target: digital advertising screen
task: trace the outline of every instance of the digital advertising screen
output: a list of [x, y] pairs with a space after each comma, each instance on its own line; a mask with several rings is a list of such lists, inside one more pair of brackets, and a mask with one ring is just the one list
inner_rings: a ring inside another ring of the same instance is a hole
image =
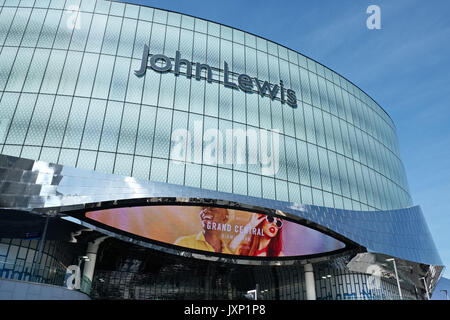
[[345, 248], [345, 243], [318, 231], [287, 220], [259, 213], [219, 207], [166, 205], [158, 206], [145, 206], [114, 208], [87, 212], [84, 216], [97, 222], [144, 238], [190, 249], [199, 250], [207, 252], [252, 257], [290, 257], [321, 254]]

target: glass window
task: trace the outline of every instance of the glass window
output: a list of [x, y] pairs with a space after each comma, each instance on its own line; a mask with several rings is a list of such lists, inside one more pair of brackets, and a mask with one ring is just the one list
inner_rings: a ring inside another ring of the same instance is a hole
[[295, 135], [297, 139], [302, 139], [300, 140], [306, 141], [306, 134], [304, 116], [303, 112], [304, 107], [302, 103], [300, 103], [297, 109], [293, 110], [295, 123], [295, 131], [296, 129]]
[[0, 143], [4, 143], [6, 136], [8, 132], [9, 128], [19, 97], [19, 93], [11, 93], [5, 92], [0, 102]]
[[[47, 10], [34, 8], [31, 14], [24, 36], [22, 40], [22, 45], [24, 45], [32, 47], [36, 46], [41, 29], [44, 22], [45, 17]], [[0, 20], [4, 18], [7, 19], [7, 18], [0, 14]], [[2, 23], [0, 23], [0, 34], [2, 33], [1, 27]], [[3, 8], [2, 13], [7, 9]], [[0, 45], [2, 43], [0, 35]], [[6, 36], [6, 29], [5, 34]]]
[[185, 169], [185, 165], [184, 162], [172, 160], [169, 161], [168, 183], [182, 185], [184, 184]]
[[[171, 73], [163, 73], [165, 74], [161, 74], [161, 80], [159, 88], [159, 97], [158, 106], [169, 108], [173, 108], [174, 98], [175, 84], [175, 80], [176, 82], [174, 75]], [[204, 86], [204, 83], [200, 81], [195, 82], [200, 83]]]
[[241, 120], [242, 122], [242, 119], [246, 119], [246, 123], [255, 127], [259, 127], [259, 119], [258, 96], [255, 94], [250, 94], [245, 97], [246, 103], [246, 113]]
[[[68, 51], [65, 65], [59, 85], [58, 94], [73, 95], [75, 90], [76, 81], [75, 80], [78, 76], [79, 71], [82, 58], [82, 53], [78, 52]], [[84, 79], [81, 80], [84, 81]]]
[[49, 59], [50, 51], [49, 49], [36, 49], [34, 53], [33, 59], [27, 74], [27, 78], [24, 85], [23, 92], [38, 92], [40, 88], [45, 71], [48, 59]]
[[22, 158], [35, 160], [39, 159], [40, 151], [41, 151], [41, 147], [34, 147], [24, 146], [20, 154], [21, 159]]
[[[287, 179], [286, 168], [286, 163], [285, 142], [284, 135], [280, 135], [276, 136], [272, 134], [272, 143], [273, 147], [272, 152], [274, 153], [274, 158], [271, 162], [275, 161], [276, 162], [271, 165], [273, 166], [276, 178], [285, 180]], [[277, 159], [275, 157], [278, 157], [279, 165], [278, 172], [277, 170], [276, 163]], [[276, 144], [280, 145], [279, 146], [279, 151], [277, 152], [276, 148]], [[278, 153], [278, 156], [275, 154]]]
[[107, 54], [116, 54], [118, 43], [119, 38], [123, 19], [115, 16], [109, 16], [106, 29], [103, 40], [102, 53]]
[[320, 189], [322, 189], [321, 181], [320, 176], [320, 171], [318, 157], [317, 151], [317, 147], [314, 145], [308, 143], [307, 145], [308, 151], [308, 155], [310, 168], [311, 178], [311, 186]]
[[205, 115], [209, 115], [211, 116], [218, 117], [218, 113], [219, 89], [220, 84], [216, 83], [206, 83], [205, 86], [205, 105], [204, 109]]
[[262, 179], [262, 185], [263, 193], [262, 191], [263, 198], [270, 199], [276, 199], [275, 196], [275, 180], [272, 178], [267, 177], [263, 176]]
[[138, 21], [137, 29], [136, 32], [135, 36], [133, 53], [133, 57], [140, 60], [142, 59], [144, 45], [149, 45], [149, 41], [151, 33], [152, 25], [152, 23], [142, 21]]
[[347, 197], [350, 197], [350, 191], [348, 179], [348, 175], [347, 171], [345, 158], [342, 155], [338, 154], [337, 156], [340, 179], [342, 191], [342, 194]]
[[21, 41], [29, 18], [31, 13], [31, 9], [27, 8], [22, 8], [17, 10], [6, 40], [4, 45], [9, 46], [19, 46]]
[[82, 143], [81, 147], [84, 149], [90, 149], [97, 150], [98, 148], [102, 127], [106, 106], [106, 101], [103, 100], [91, 99], [89, 109], [83, 134]]
[[141, 61], [134, 59], [133, 59], [131, 63], [128, 80], [128, 84], [126, 92], [126, 101], [136, 103], [141, 103], [143, 86], [145, 78], [140, 78], [134, 75], [134, 70], [139, 70]]
[[111, 2], [107, 1], [98, 0], [97, 3], [95, 10], [96, 13], [108, 14]]
[[232, 171], [226, 169], [218, 168], [218, 191], [232, 193]]
[[[220, 151], [223, 155], [223, 162], [219, 161], [218, 166], [231, 169], [232, 167], [233, 160], [234, 156], [232, 150], [232, 146], [227, 145], [227, 140], [228, 139], [224, 138], [225, 141], [222, 143], [222, 147]], [[233, 126], [232, 122], [224, 120], [219, 120], [219, 131], [222, 135], [222, 137], [226, 137], [227, 131], [232, 129], [234, 127]], [[219, 182], [219, 187], [220, 185], [220, 180]], [[231, 155], [230, 153], [229, 151], [231, 151]], [[220, 149], [220, 144], [219, 147]]]
[[160, 83], [160, 79], [161, 75], [159, 73], [155, 72], [147, 72], [145, 76], [145, 80], [144, 85], [142, 103], [144, 104], [157, 106], [158, 97], [158, 93], [159, 85], [154, 85]]
[[55, 148], [43, 147], [41, 151], [41, 153], [39, 157], [39, 160], [51, 163], [56, 163], [58, 159], [59, 153], [59, 148]]
[[9, 30], [17, 8], [13, 8], [3, 7], [0, 14], [0, 45], [4, 46], [3, 45], [3, 44], [8, 34], [8, 30]]
[[311, 93], [312, 105], [320, 108], [321, 106], [319, 98], [319, 93], [318, 89], [317, 76], [311, 72], [308, 72], [310, 83]]
[[256, 38], [255, 36], [248, 33], [245, 33], [245, 45], [250, 47], [252, 48], [256, 48]]
[[316, 137], [314, 124], [313, 111], [313, 107], [307, 104], [303, 104], [304, 115], [305, 117], [306, 133], [307, 141], [311, 143], [316, 143]]
[[167, 159], [169, 155], [169, 149], [171, 138], [172, 111], [160, 108], [158, 108], [156, 120], [156, 124], [154, 138], [154, 142], [153, 157], [163, 158]]
[[83, 61], [82, 62], [76, 89], [75, 95], [79, 96], [90, 97], [91, 95], [99, 58], [99, 54], [85, 53], [83, 57]]
[[91, 151], [81, 150], [79, 154], [77, 165], [78, 168], [88, 169], [89, 170], [93, 170], [95, 166], [97, 152]]
[[331, 119], [331, 115], [327, 112], [323, 112], [322, 114], [324, 123], [324, 130], [326, 141], [327, 148], [334, 151], [336, 150], [335, 147], [334, 139], [333, 130]]
[[112, 74], [114, 66], [115, 58], [114, 56], [100, 55], [100, 59], [98, 64], [97, 73], [92, 94], [92, 97], [97, 98], [101, 98], [105, 99], [108, 97], [110, 89], [111, 79]]
[[[71, 39], [74, 30], [80, 26], [81, 20], [81, 15], [78, 21], [78, 17], [79, 13], [78, 10], [64, 10], [59, 23], [59, 27], [57, 32], [55, 41], [52, 48], [61, 49], [68, 49]], [[74, 9], [73, 7], [67, 6], [67, 8]]]
[[241, 31], [236, 29], [233, 29], [233, 42], [241, 44], [244, 44], [245, 39], [244, 34], [245, 33]]
[[151, 156], [153, 147], [153, 141], [154, 131], [156, 116], [156, 108], [147, 106], [141, 106], [141, 113], [139, 119], [139, 123], [137, 140], [136, 145], [136, 154], [141, 155]]
[[168, 12], [168, 19], [167, 24], [170, 25], [178, 27], [180, 27], [181, 23], [181, 15], [177, 13], [172, 12]]
[[311, 102], [310, 88], [309, 81], [308, 72], [305, 70], [301, 68], [300, 69], [300, 75], [301, 91], [302, 101], [310, 104]]
[[7, 91], [22, 91], [22, 89], [32, 57], [34, 49], [30, 48], [21, 48], [18, 52], [15, 60], [14, 65], [7, 81], [6, 88]]
[[49, 122], [44, 143], [45, 146], [57, 147], [61, 146], [68, 115], [71, 105], [72, 97], [57, 96], [54, 103], [51, 116]]
[[328, 158], [326, 149], [318, 147], [318, 156], [320, 168], [320, 177], [321, 175], [322, 188], [327, 191], [332, 191], [328, 161]]
[[122, 28], [117, 55], [121, 56], [130, 57], [132, 56], [133, 47], [135, 38], [137, 25], [137, 21], [133, 19], [124, 19], [123, 22]]
[[116, 160], [114, 168], [114, 173], [117, 174], [125, 176], [129, 176], [131, 175], [131, 171], [133, 160], [133, 156], [131, 155], [117, 154], [116, 156]]
[[[95, 14], [92, 19], [92, 23], [88, 40], [86, 47], [86, 51], [99, 53], [103, 42], [103, 36], [105, 31], [107, 20], [107, 16]], [[98, 3], [103, 3], [99, 1]]]
[[322, 112], [320, 109], [314, 108], [313, 109], [314, 123], [316, 140], [318, 145], [322, 147], [326, 147], [326, 144], [324, 132], [325, 131], [323, 123]]
[[21, 94], [20, 98], [15, 111], [13, 120], [10, 126], [9, 133], [5, 143], [10, 144], [23, 144], [29, 124], [34, 105], [36, 100], [37, 96], [36, 94]]
[[247, 195], [247, 174], [243, 172], [238, 171], [234, 170], [236, 171], [233, 171], [233, 193], [236, 194]]
[[[114, 73], [112, 78], [109, 99], [113, 100], [124, 101], [127, 88], [129, 72], [130, 72], [130, 66], [131, 60], [126, 58], [116, 57], [114, 68]], [[134, 74], [130, 76], [135, 76]]]
[[267, 41], [268, 53], [273, 56], [276, 57], [278, 57], [278, 46], [274, 43], [270, 41]]
[[285, 181], [280, 180], [276, 180], [276, 199], [282, 201], [289, 201], [288, 186], [287, 182]]
[[109, 14], [111, 15], [122, 16], [123, 16], [125, 8], [125, 4], [124, 3], [116, 2], [112, 2], [111, 5]]
[[202, 166], [202, 182], [201, 186], [202, 188], [212, 190], [216, 190], [217, 186], [217, 169], [216, 167], [206, 166]]
[[221, 38], [225, 39], [226, 40], [232, 41], [233, 39], [232, 40], [233, 33], [233, 29], [230, 28], [226, 26], [222, 25], [221, 26]]
[[58, 26], [62, 13], [62, 11], [58, 10], [48, 10], [43, 27], [40, 34], [38, 44], [39, 47], [50, 48], [52, 47]]
[[310, 173], [308, 156], [308, 152], [306, 144], [307, 143], [300, 140], [297, 140], [297, 150], [299, 167], [300, 179], [300, 183], [306, 185], [311, 185], [310, 177]]
[[118, 139], [122, 117], [123, 109], [123, 102], [117, 102], [109, 101], [106, 111], [103, 126], [101, 141], [99, 150], [103, 151], [116, 152], [117, 148]]
[[153, 54], [159, 54], [164, 52], [164, 36], [161, 36], [165, 34], [166, 30], [166, 26], [164, 25], [157, 24], [153, 24], [151, 35], [150, 44], [150, 52]]
[[246, 123], [246, 105], [245, 101], [246, 95], [247, 94], [242, 91], [238, 90], [231, 90], [232, 92], [233, 106], [234, 106], [232, 112], [233, 120], [236, 122]]
[[155, 181], [162, 182], [166, 182], [167, 178], [167, 171], [168, 161], [166, 160], [159, 159], [153, 158], [152, 160], [151, 167], [151, 171], [150, 180]]
[[[326, 80], [320, 77], [318, 77], [318, 85], [320, 100], [321, 105], [322, 109], [329, 112], [330, 109], [329, 104], [327, 91], [327, 87]], [[331, 83], [328, 84], [331, 85]]]
[[302, 198], [302, 204], [313, 204], [312, 197], [312, 193], [311, 188], [304, 186], [300, 186], [300, 191]]
[[19, 157], [21, 150], [22, 147], [20, 146], [16, 146], [6, 145], [3, 147], [2, 154], [11, 156], [15, 157]]
[[98, 171], [105, 173], [113, 173], [114, 163], [116, 154], [112, 153], [104, 152], [99, 152], [97, 156], [97, 158], [95, 170]]
[[155, 22], [162, 24], [166, 24], [167, 22], [167, 11], [166, 11], [155, 9], [154, 12], [154, 17], [153, 17]]
[[312, 60], [308, 58], [306, 58], [307, 62], [308, 70], [314, 73], [316, 73], [316, 63]]
[[252, 174], [249, 174], [248, 177], [248, 195], [250, 196], [257, 197], [261, 197], [261, 176]]
[[294, 182], [299, 183], [297, 158], [298, 159], [297, 155], [297, 151], [296, 144], [294, 139], [290, 137], [285, 137], [286, 145], [286, 159], [287, 173], [288, 179], [290, 182]]
[[82, 11], [93, 12], [96, 3], [90, 0], [82, 0], [80, 7], [81, 12]]
[[195, 26], [194, 30], [198, 32], [207, 33], [207, 23], [206, 21], [201, 19], [195, 18], [195, 23], [194, 21]]
[[132, 176], [139, 179], [146, 179], [146, 181], [149, 177], [150, 167], [150, 158], [146, 157], [142, 157], [136, 156], [134, 159]]
[[140, 107], [139, 105], [126, 103], [125, 105], [120, 132], [119, 143], [118, 148], [118, 152], [132, 154], [134, 153], [136, 136], [137, 128], [139, 119]]
[[58, 50], [52, 50], [47, 66], [46, 72], [44, 78], [41, 89], [41, 93], [55, 93], [59, 85], [59, 81], [61, 76], [65, 60], [67, 52]]
[[61, 149], [60, 155], [59, 158], [58, 163], [65, 166], [75, 167], [78, 155], [79, 150], [67, 149]]
[[153, 19], [154, 9], [149, 7], [141, 6], [140, 8], [139, 15], [139, 19], [141, 19], [147, 21], [152, 21]]
[[72, 148], [79, 148], [82, 134], [86, 118], [88, 108], [89, 100], [85, 98], [81, 98], [75, 97], [72, 103], [72, 106], [65, 131], [65, 135], [63, 143], [63, 147]]

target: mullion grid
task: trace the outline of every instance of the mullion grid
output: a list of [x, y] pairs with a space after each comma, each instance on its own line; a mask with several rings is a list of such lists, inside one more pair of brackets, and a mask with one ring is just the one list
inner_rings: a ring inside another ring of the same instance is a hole
[[[287, 182], [290, 180], [288, 179], [284, 180], [281, 181], [285, 181]], [[392, 180], [389, 179], [387, 180], [392, 182]], [[394, 182], [395, 186], [396, 185], [398, 184]], [[277, 57], [277, 59], [282, 59], [278, 57]], [[284, 136], [283, 134], [283, 138], [284, 140]], [[274, 187], [276, 188], [276, 184]], [[73, 36], [73, 31], [72, 34]], [[105, 35], [104, 33], [103, 36]], [[56, 39], [56, 34], [55, 37]], [[257, 50], [259, 49], [254, 49]], [[267, 54], [269, 54], [268, 52]], [[362, 165], [364, 165], [363, 163]], [[360, 200], [359, 202], [361, 202]], [[42, 26], [41, 25], [41, 27], [42, 27]], [[106, 33], [106, 30], [105, 31]], [[196, 32], [197, 32], [197, 31], [196, 30]], [[212, 35], [211, 34], [211, 36], [212, 36]], [[245, 46], [245, 45], [244, 44], [244, 46]], [[116, 50], [117, 52], [117, 49]], [[67, 57], [67, 56], [66, 55], [66, 57]], [[60, 78], [60, 80], [61, 80], [61, 79]], [[206, 84], [205, 83], [205, 85], [206, 85]], [[206, 92], [205, 93], [206, 95]], [[141, 107], [142, 107], [142, 106], [141, 105]], [[283, 112], [284, 114], [284, 111]], [[86, 116], [87, 116], [87, 115], [86, 114]], [[218, 118], [219, 118], [219, 117], [218, 116]], [[323, 120], [322, 119], [322, 121], [323, 121]], [[340, 129], [341, 129], [341, 128], [340, 127]], [[119, 136], [119, 138], [120, 138], [120, 137]], [[81, 151], [81, 148], [80, 149]], [[42, 150], [41, 149], [41, 151], [42, 151]], [[59, 155], [58, 156], [59, 158]], [[353, 160], [353, 159], [352, 158], [352, 160]], [[329, 160], [328, 159], [328, 161], [329, 161]], [[377, 174], [378, 174], [378, 173], [377, 172]], [[218, 183], [218, 182], [217, 181], [217, 183]], [[288, 185], [288, 187], [289, 187], [289, 186]]]

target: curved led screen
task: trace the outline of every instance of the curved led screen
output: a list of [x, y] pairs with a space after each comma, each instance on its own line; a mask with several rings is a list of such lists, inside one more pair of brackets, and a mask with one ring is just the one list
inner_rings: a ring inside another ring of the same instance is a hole
[[232, 255], [262, 257], [282, 257], [312, 255], [338, 250], [345, 247], [344, 243], [320, 232], [296, 223], [275, 217], [259, 213], [216, 207], [164, 205], [166, 206], [147, 206], [116, 208], [87, 212], [86, 217], [103, 224], [141, 237], [191, 249]]

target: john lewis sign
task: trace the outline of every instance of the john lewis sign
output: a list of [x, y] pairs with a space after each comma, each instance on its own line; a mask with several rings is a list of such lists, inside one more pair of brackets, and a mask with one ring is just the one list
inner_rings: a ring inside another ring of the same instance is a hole
[[[263, 82], [257, 78], [253, 78], [246, 74], [238, 74], [237, 84], [230, 79], [230, 73], [228, 63], [224, 62], [223, 70], [224, 74], [224, 78], [223, 83], [225, 87], [241, 90], [248, 93], [256, 91], [262, 96], [268, 96], [273, 100], [278, 97], [282, 104], [287, 104], [293, 108], [297, 108], [296, 94], [293, 90], [284, 88], [283, 81], [278, 84], [273, 85], [266, 81]], [[145, 44], [144, 47], [140, 69], [135, 71], [136, 76], [141, 77], [145, 75], [149, 63], [152, 70], [161, 73], [169, 72], [174, 68], [174, 74], [177, 76], [181, 74], [180, 69], [181, 65], [184, 65], [186, 69], [186, 77], [190, 79], [193, 75], [192, 71], [193, 67], [191, 62], [186, 59], [181, 58], [180, 52], [176, 51], [174, 62], [168, 57], [162, 54], [158, 54], [152, 55], [149, 59], [149, 47]], [[210, 83], [213, 81], [212, 70], [208, 64], [196, 62], [195, 65], [195, 80], [201, 80], [202, 71], [206, 71], [206, 80]]]

